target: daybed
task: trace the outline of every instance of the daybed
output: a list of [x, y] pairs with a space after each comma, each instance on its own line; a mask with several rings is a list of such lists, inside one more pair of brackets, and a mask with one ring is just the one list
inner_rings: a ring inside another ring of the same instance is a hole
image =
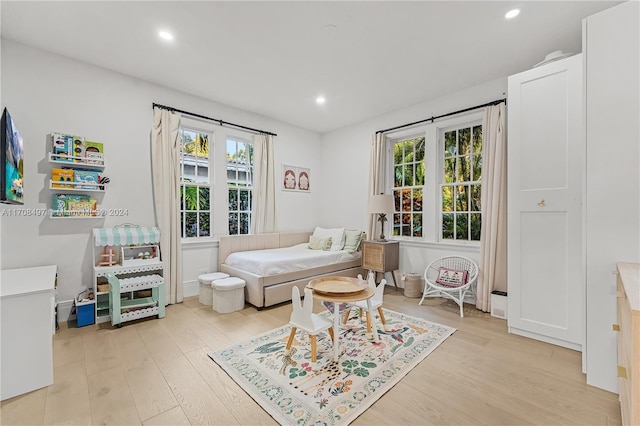
[[[300, 269], [300, 255], [293, 260], [287, 261], [281, 250], [273, 252], [267, 250], [292, 247], [294, 253], [309, 244], [311, 232], [298, 232], [294, 233], [274, 233], [250, 235], [224, 236], [220, 237], [219, 252], [219, 270], [232, 276], [241, 278], [246, 281], [245, 292], [245, 300], [259, 309], [291, 300], [292, 288], [295, 284], [301, 292], [311, 279], [324, 276], [336, 275], [354, 277], [362, 273], [361, 262], [361, 253], [357, 251], [323, 252], [329, 257], [324, 261], [331, 263], [318, 266], [319, 261], [313, 259], [310, 267], [307, 263], [304, 269]], [[230, 254], [240, 253], [260, 256], [258, 258], [238, 260], [236, 256], [229, 258]], [[274, 266], [268, 264], [274, 258], [280, 262]], [[320, 254], [323, 250], [310, 250], [306, 250]]]

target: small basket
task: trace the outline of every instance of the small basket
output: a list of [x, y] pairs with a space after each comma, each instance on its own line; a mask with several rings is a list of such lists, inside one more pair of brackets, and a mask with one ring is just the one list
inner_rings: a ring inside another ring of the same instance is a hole
[[97, 291], [102, 293], [107, 292], [109, 292], [109, 284], [97, 284]]
[[421, 275], [416, 273], [408, 273], [403, 275], [404, 285], [404, 296], [411, 298], [417, 298], [422, 296], [424, 288], [424, 281]]

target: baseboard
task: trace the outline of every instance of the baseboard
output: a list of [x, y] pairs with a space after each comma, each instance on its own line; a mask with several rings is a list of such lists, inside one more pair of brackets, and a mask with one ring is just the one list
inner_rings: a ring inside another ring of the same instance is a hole
[[191, 280], [193, 281], [189, 281], [183, 282], [183, 297], [186, 297], [199, 296], [199, 282], [196, 280]]

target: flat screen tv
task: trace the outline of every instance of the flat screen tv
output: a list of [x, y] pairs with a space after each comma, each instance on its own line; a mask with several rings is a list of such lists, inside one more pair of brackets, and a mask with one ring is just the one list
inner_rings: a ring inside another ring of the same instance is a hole
[[1, 121], [0, 138], [0, 202], [12, 204], [23, 204], [23, 191], [24, 161], [23, 140], [11, 116], [6, 108], [4, 108]]

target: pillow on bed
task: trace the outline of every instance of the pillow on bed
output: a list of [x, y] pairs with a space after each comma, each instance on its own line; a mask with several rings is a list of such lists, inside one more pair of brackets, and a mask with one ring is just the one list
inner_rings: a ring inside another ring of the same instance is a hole
[[329, 238], [317, 238], [312, 235], [310, 238], [308, 248], [314, 250], [321, 250], [326, 251], [330, 249], [331, 248], [332, 240], [329, 236]]
[[326, 228], [316, 227], [312, 235], [317, 238], [331, 238], [332, 241], [330, 251], [338, 251], [343, 249], [345, 242], [345, 232], [344, 228]]
[[345, 239], [344, 250], [347, 250], [351, 252], [355, 252], [360, 250], [361, 243], [363, 238], [363, 232], [358, 230], [349, 230], [345, 229]]

